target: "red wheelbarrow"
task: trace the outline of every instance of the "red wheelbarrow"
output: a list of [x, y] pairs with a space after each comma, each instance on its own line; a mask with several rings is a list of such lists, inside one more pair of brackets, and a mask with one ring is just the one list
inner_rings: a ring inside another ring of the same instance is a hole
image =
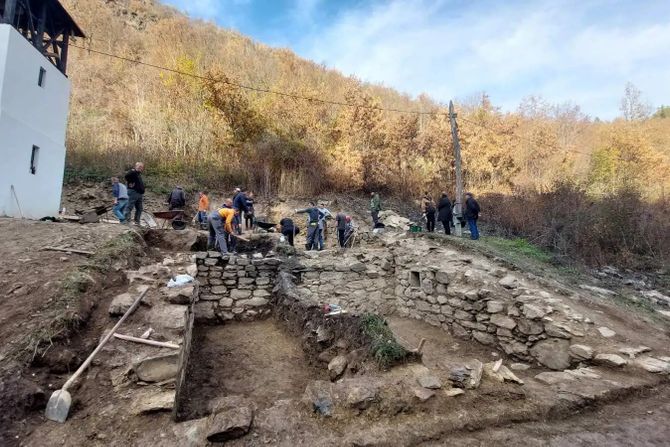
[[163, 221], [160, 227], [163, 229], [167, 228], [168, 222], [171, 227], [176, 230], [182, 230], [186, 228], [187, 224], [187, 220], [185, 212], [182, 210], [174, 210], [170, 211], [153, 212], [154, 217]]

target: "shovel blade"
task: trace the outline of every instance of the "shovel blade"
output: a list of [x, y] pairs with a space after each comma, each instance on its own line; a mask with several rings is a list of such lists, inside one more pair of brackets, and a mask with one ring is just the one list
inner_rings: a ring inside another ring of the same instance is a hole
[[58, 390], [53, 392], [47, 404], [45, 415], [50, 420], [62, 423], [67, 419], [71, 404], [71, 397], [69, 392], [64, 390]]

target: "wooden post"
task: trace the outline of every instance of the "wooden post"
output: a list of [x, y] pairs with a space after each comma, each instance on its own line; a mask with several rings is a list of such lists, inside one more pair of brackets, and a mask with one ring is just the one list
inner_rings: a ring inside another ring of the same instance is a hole
[[450, 100], [449, 107], [449, 115], [451, 126], [454, 149], [455, 168], [456, 180], [456, 194], [454, 199], [453, 214], [455, 229], [455, 236], [462, 237], [462, 229], [459, 218], [462, 216], [462, 207], [463, 189], [461, 165], [461, 150], [458, 133], [458, 129], [456, 121], [456, 114], [454, 111], [453, 101]]

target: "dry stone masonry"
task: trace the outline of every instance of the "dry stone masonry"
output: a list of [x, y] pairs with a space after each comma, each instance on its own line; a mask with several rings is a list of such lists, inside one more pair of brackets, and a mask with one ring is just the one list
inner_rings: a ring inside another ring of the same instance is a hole
[[209, 251], [196, 253], [197, 277], [200, 287], [199, 301], [195, 304], [194, 309], [196, 321], [214, 323], [235, 320], [249, 321], [254, 319], [267, 317], [270, 313], [269, 302], [279, 266], [282, 262], [271, 253], [264, 257], [260, 252], [250, 256], [243, 254], [224, 258], [219, 252]]

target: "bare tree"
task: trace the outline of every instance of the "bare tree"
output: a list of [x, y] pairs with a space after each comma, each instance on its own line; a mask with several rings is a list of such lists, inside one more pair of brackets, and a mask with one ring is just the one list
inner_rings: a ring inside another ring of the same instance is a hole
[[630, 82], [625, 85], [624, 95], [621, 101], [620, 109], [625, 120], [629, 121], [633, 121], [645, 119], [650, 116], [652, 109], [651, 105], [647, 101], [643, 100], [641, 91], [636, 86]]

